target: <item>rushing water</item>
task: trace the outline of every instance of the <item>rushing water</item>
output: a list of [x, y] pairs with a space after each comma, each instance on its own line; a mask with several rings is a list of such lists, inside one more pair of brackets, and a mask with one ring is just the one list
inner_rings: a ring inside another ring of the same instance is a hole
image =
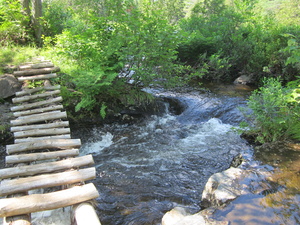
[[[156, 96], [177, 101], [166, 101], [165, 112], [161, 115], [154, 115], [134, 124], [122, 124], [118, 123], [99, 126], [72, 127], [73, 138], [81, 138], [83, 145], [81, 149], [81, 155], [93, 154], [97, 170], [97, 178], [93, 181], [100, 193], [96, 206], [102, 225], [159, 225], [164, 214], [178, 205], [186, 208], [192, 213], [197, 213], [200, 209], [202, 191], [209, 177], [214, 173], [222, 171], [229, 167], [233, 157], [241, 152], [248, 161], [242, 167], [250, 172], [242, 182], [246, 192], [223, 209], [215, 212], [214, 217], [218, 220], [229, 221], [231, 225], [247, 224], [276, 225], [286, 224], [291, 225], [300, 224], [300, 173], [300, 146], [278, 146], [264, 147], [253, 156], [253, 149], [240, 136], [234, 129], [244, 118], [238, 107], [246, 105], [245, 97], [250, 91], [237, 89], [238, 86], [220, 86], [212, 91], [188, 90], [181, 92], [166, 92], [162, 90], [146, 90]], [[34, 224], [59, 224], [51, 219], [66, 220], [60, 224], [69, 224], [66, 219], [61, 219], [55, 214], [42, 220], [40, 215], [46, 218], [47, 211], [35, 216]], [[183, 109], [174, 111], [174, 106], [169, 103], [177, 102]], [[0, 153], [0, 165], [4, 167], [3, 157]], [[4, 146], [0, 146], [0, 152], [4, 152]]]
[[166, 92], [155, 90], [149, 90], [155, 95], [179, 100], [184, 108], [183, 112], [178, 115], [170, 113], [167, 104], [165, 114], [158, 116], [152, 116], [138, 123], [130, 125], [113, 124], [89, 129], [85, 128], [78, 130], [74, 135], [82, 138], [83, 146], [80, 154], [92, 153], [96, 162], [97, 176], [95, 183], [101, 195], [97, 200], [99, 214], [102, 224], [121, 224], [161, 224], [161, 219], [165, 212], [177, 206], [184, 206], [192, 212], [200, 211], [200, 202], [205, 183], [212, 174], [227, 169], [235, 155], [249, 150], [250, 148], [232, 128], [244, 119], [237, 107], [245, 105], [245, 99], [241, 97], [233, 97], [195, 90], [182, 93]]

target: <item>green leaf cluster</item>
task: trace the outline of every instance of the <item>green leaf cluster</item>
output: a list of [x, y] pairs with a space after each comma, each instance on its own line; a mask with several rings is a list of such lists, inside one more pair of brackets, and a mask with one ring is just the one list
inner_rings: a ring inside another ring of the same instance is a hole
[[27, 39], [29, 39], [28, 31], [27, 27], [29, 20], [29, 18], [23, 13], [20, 1], [14, 1], [0, 0], [0, 45], [5, 46], [7, 46], [13, 43], [24, 44]]
[[290, 83], [287, 87], [283, 87], [279, 79], [271, 78], [265, 78], [263, 81], [263, 86], [257, 90], [253, 92], [249, 98], [248, 105], [253, 111], [254, 125], [252, 128], [251, 132], [255, 131], [258, 135], [257, 140], [262, 143], [288, 139], [293, 139], [300, 140], [300, 130], [298, 129], [300, 126], [300, 94], [299, 96], [300, 90], [300, 80]]
[[[297, 63], [299, 54], [295, 44], [300, 42], [300, 29], [297, 16], [297, 9], [299, 6], [295, 0], [281, 1], [274, 7], [269, 7], [271, 3], [264, 0], [236, 0], [232, 1], [218, 0], [202, 0], [195, 4], [191, 11], [190, 16], [180, 21], [180, 28], [187, 33], [185, 41], [180, 44], [178, 50], [178, 55], [181, 62], [188, 64], [193, 68], [199, 70], [207, 69], [209, 73], [203, 74], [204, 78], [219, 80], [232, 81], [237, 77], [237, 73], [250, 74], [253, 76], [253, 80], [260, 81], [264, 76], [273, 77], [282, 76], [284, 81], [292, 81], [299, 74], [300, 68], [294, 64], [290, 64], [289, 62]], [[222, 73], [218, 76], [214, 75], [215, 58], [209, 56], [217, 54], [219, 58], [224, 58], [228, 65], [226, 73]], [[283, 14], [289, 10], [290, 14]], [[212, 65], [207, 68], [207, 63]], [[286, 34], [292, 35], [289, 38]]]

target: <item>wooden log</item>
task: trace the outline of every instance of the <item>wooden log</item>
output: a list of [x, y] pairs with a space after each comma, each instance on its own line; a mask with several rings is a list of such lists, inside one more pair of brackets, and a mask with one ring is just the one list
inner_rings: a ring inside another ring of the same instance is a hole
[[56, 111], [51, 111], [53, 112], [48, 112], [37, 114], [25, 116], [19, 117], [19, 118], [15, 120], [11, 120], [10, 122], [13, 126], [17, 126], [21, 125], [37, 123], [38, 122], [42, 122], [54, 120], [59, 119], [67, 118], [67, 114], [66, 112]]
[[87, 201], [99, 197], [99, 193], [93, 184], [89, 182], [89, 184], [78, 186], [68, 189], [60, 191], [44, 194], [36, 194], [25, 196], [18, 198], [0, 199], [0, 217], [10, 216], [14, 215], [25, 214], [35, 212], [60, 208], [73, 205], [82, 202]]
[[18, 71], [14, 71], [13, 74], [18, 77], [22, 76], [26, 76], [42, 74], [46, 74], [58, 72], [60, 71], [60, 68], [58, 67], [52, 67], [48, 68], [34, 69], [33, 69]]
[[61, 86], [59, 85], [55, 85], [57, 86], [50, 86], [38, 87], [30, 89], [26, 89], [19, 92], [16, 92], [16, 95], [17, 97], [27, 95], [34, 94], [32, 93], [38, 92], [44, 90], [57, 90], [61, 88]]
[[82, 203], [81, 203], [73, 207], [73, 217], [75, 217], [76, 223], [76, 225], [87, 225], [85, 224], [94, 225], [101, 225], [101, 223], [94, 208], [90, 203], [86, 202]]
[[40, 136], [57, 135], [66, 134], [70, 134], [70, 128], [52, 128], [50, 129], [37, 129], [24, 131], [16, 132], [14, 133], [14, 137], [17, 138], [31, 137]]
[[35, 69], [45, 68], [50, 67], [54, 67], [54, 64], [51, 62], [43, 62], [41, 63], [33, 64], [21, 65], [19, 66], [19, 70], [22, 71], [22, 70]]
[[31, 225], [31, 215], [29, 214], [25, 215], [18, 215], [4, 218], [3, 225]]
[[5, 180], [1, 181], [0, 186], [0, 196], [8, 195], [20, 192], [23, 192], [35, 189], [53, 187], [71, 184], [82, 182], [96, 178], [96, 171], [94, 167], [88, 168], [79, 170], [63, 172], [51, 174], [38, 175], [36, 176], [22, 178], [9, 180]]
[[46, 160], [62, 158], [70, 157], [74, 157], [79, 155], [79, 150], [77, 149], [71, 149], [69, 150], [64, 150], [51, 152], [35, 153], [24, 154], [16, 155], [12, 155], [6, 156], [5, 160], [6, 164], [11, 164], [24, 163], [38, 161], [42, 160]]
[[54, 139], [37, 140], [32, 142], [26, 142], [17, 144], [13, 144], [9, 145], [6, 146], [7, 154], [11, 155], [12, 154], [21, 152], [33, 150], [52, 149], [67, 149], [78, 148], [82, 145], [80, 139], [56, 139], [52, 138]]
[[83, 156], [75, 158], [70, 158], [54, 162], [50, 162], [31, 165], [8, 168], [5, 168], [0, 170], [0, 177], [1, 179], [17, 177], [18, 176], [29, 176], [46, 173], [49, 173], [57, 171], [65, 170], [73, 168], [77, 168], [82, 166], [86, 166], [94, 164], [93, 157], [90, 155], [85, 155], [87, 156]]
[[20, 126], [12, 127], [10, 128], [11, 132], [23, 131], [27, 130], [38, 129], [46, 129], [51, 128], [64, 127], [68, 127], [69, 125], [69, 121], [60, 121], [51, 123], [44, 124], [40, 124], [30, 125]]
[[59, 110], [63, 109], [63, 105], [59, 104], [60, 105], [54, 105], [46, 107], [40, 108], [35, 109], [31, 110], [16, 112], [13, 113], [14, 116], [17, 117], [29, 115], [34, 114], [46, 112], [52, 111]]
[[23, 143], [26, 142], [34, 142], [39, 140], [52, 139], [71, 139], [71, 135], [70, 134], [66, 134], [64, 135], [59, 135], [49, 136], [37, 137], [33, 137], [25, 138], [15, 139], [14, 143], [17, 144]]
[[32, 76], [20, 77], [18, 77], [18, 81], [22, 82], [28, 80], [43, 80], [57, 77], [57, 74], [56, 73], [52, 73], [50, 74], [36, 75]]
[[11, 111], [15, 112], [16, 111], [21, 111], [30, 109], [40, 107], [45, 105], [49, 105], [54, 103], [61, 102], [63, 100], [61, 96], [54, 98], [48, 100], [42, 101], [37, 102], [28, 104], [24, 104], [17, 106], [15, 106], [11, 107]]
[[48, 91], [40, 94], [33, 95], [29, 95], [20, 97], [17, 97], [12, 99], [12, 102], [16, 104], [17, 103], [25, 102], [33, 100], [40, 98], [42, 98], [56, 95], [60, 94], [60, 90], [56, 90], [52, 91]]

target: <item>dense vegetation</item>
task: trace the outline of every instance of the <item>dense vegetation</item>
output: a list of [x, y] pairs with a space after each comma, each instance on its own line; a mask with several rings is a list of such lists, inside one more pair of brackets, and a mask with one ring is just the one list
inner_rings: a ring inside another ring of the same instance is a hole
[[[151, 101], [151, 96], [140, 91], [142, 87], [157, 85], [170, 87], [191, 82], [196, 83], [204, 79], [216, 81], [231, 82], [241, 74], [249, 75], [255, 84], [264, 85], [249, 98], [249, 106], [253, 109], [256, 121], [255, 126], [261, 142], [284, 138], [300, 138], [296, 131], [299, 126], [298, 87], [297, 79], [300, 71], [300, 18], [298, 14], [300, 8], [298, 0], [203, 0], [195, 1], [173, 0], [88, 0], [84, 1], [76, 0], [63, 1], [55, 0], [0, 0], [0, 40], [1, 50], [0, 55], [2, 66], [11, 63], [14, 58], [19, 62], [31, 55], [42, 54], [60, 66], [64, 75], [53, 81], [63, 85], [64, 98], [67, 104], [76, 111], [93, 112], [98, 111], [103, 117], [113, 109], [127, 107]], [[36, 10], [41, 3], [43, 12], [42, 16]]]

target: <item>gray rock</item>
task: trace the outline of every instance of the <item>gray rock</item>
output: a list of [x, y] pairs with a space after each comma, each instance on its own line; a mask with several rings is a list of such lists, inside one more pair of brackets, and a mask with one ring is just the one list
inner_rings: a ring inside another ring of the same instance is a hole
[[162, 225], [206, 225], [206, 222], [203, 216], [198, 213], [192, 215], [187, 212], [186, 209], [185, 209], [181, 207], [175, 207], [175, 208], [165, 214], [162, 219]]
[[211, 207], [220, 207], [224, 206], [242, 194], [242, 189], [240, 186], [239, 180], [241, 179], [244, 174], [244, 170], [237, 168], [232, 167], [220, 173], [213, 174], [209, 179], [202, 194], [202, 206], [206, 208]]
[[244, 84], [242, 85], [251, 84], [253, 82], [252, 79], [252, 77], [247, 75], [241, 75], [241, 76], [237, 78], [234, 82], [234, 84]]
[[4, 99], [12, 96], [15, 95], [16, 92], [21, 90], [22, 85], [13, 75], [9, 74], [5, 74], [5, 75], [0, 76], [0, 98]]

